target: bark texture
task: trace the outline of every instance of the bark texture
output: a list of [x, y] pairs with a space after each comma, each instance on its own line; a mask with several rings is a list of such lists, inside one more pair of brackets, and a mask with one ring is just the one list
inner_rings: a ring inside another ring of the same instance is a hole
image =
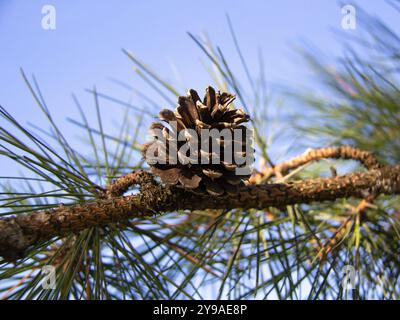
[[298, 168], [310, 162], [328, 158], [337, 159], [345, 159], [358, 161], [367, 169], [374, 169], [382, 167], [382, 165], [375, 156], [375, 155], [367, 151], [358, 149], [347, 145], [336, 147], [331, 147], [315, 149], [309, 149], [301, 155], [272, 167], [268, 167], [263, 170], [262, 173], [264, 179], [268, 179], [270, 176], [274, 176], [278, 174], [283, 175], [287, 174], [291, 170]]
[[[225, 195], [212, 198], [209, 194], [199, 195], [174, 187], [165, 187], [157, 183], [149, 173], [142, 171], [136, 173], [118, 184], [111, 185], [112, 191], [106, 192], [106, 196], [95, 201], [66, 206], [62, 205], [55, 209], [0, 219], [0, 256], [9, 261], [14, 261], [24, 256], [29, 248], [56, 237], [64, 236], [70, 233], [78, 233], [87, 228], [95, 226], [104, 226], [108, 224], [122, 222], [132, 218], [138, 218], [178, 210], [231, 209], [237, 208], [246, 209], [262, 209], [270, 207], [283, 207], [287, 205], [316, 202], [329, 201], [341, 198], [355, 197], [362, 198], [372, 195], [376, 196], [382, 194], [389, 195], [400, 194], [400, 165], [395, 166], [378, 166], [368, 171], [355, 173], [329, 178], [321, 178], [280, 183], [259, 185], [250, 185], [240, 189], [239, 194], [235, 196]], [[140, 184], [141, 188], [139, 194], [127, 196], [116, 196], [128, 188], [129, 183]]]

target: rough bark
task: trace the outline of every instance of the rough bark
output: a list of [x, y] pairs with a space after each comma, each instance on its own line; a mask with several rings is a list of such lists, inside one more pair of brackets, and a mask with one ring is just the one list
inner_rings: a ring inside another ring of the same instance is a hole
[[[124, 222], [128, 219], [135, 218], [179, 210], [230, 209], [238, 208], [245, 209], [262, 209], [270, 207], [283, 207], [287, 205], [316, 202], [329, 201], [341, 198], [355, 197], [363, 198], [369, 195], [391, 195], [400, 193], [400, 165], [380, 167], [364, 172], [355, 173], [329, 178], [321, 178], [274, 184], [256, 185], [250, 185], [240, 190], [239, 194], [235, 196], [228, 196], [211, 197], [207, 194], [201, 195], [188, 192], [178, 188], [164, 187], [155, 182], [150, 174], [142, 171], [130, 177], [130, 183], [137, 183], [141, 185], [141, 191], [135, 195], [113, 197], [109, 191], [107, 196], [96, 201], [66, 206], [62, 205], [50, 211], [44, 211], [0, 219], [0, 256], [10, 261], [23, 257], [27, 250], [34, 245], [40, 244], [55, 237], [59, 237], [71, 233], [78, 233], [87, 228], [95, 226], [104, 226], [110, 223]], [[123, 183], [123, 187], [114, 189], [126, 190], [128, 184]]]
[[309, 149], [301, 155], [272, 167], [267, 167], [261, 172], [263, 179], [267, 179], [270, 177], [278, 174], [285, 175], [291, 170], [298, 168], [310, 162], [328, 158], [339, 159], [349, 159], [359, 161], [366, 169], [376, 169], [382, 167], [382, 165], [375, 156], [375, 155], [367, 151], [358, 149], [347, 145], [336, 147], [331, 147], [315, 149]]

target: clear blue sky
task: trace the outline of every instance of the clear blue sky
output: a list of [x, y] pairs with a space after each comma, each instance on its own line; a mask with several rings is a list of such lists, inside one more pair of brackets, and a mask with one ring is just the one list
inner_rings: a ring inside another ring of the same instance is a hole
[[[148, 88], [134, 73], [132, 64], [121, 51], [121, 47], [130, 50], [165, 78], [174, 81], [182, 91], [188, 86], [202, 90], [211, 80], [199, 60], [205, 58], [186, 32], [200, 34], [205, 31], [213, 41], [221, 47], [235, 68], [241, 72], [226, 20], [226, 13], [230, 15], [243, 51], [251, 67], [256, 68], [257, 50], [262, 47], [266, 64], [266, 79], [273, 83], [304, 83], [307, 70], [291, 47], [305, 40], [316, 45], [328, 55], [340, 54], [341, 48], [331, 29], [340, 27], [341, 17], [340, 6], [335, 0], [302, 0], [238, 1], [232, 0], [204, 1], [138, 1], [118, 0], [114, 1], [76, 0], [0, 0], [0, 38], [1, 48], [0, 71], [0, 104], [24, 123], [28, 121], [47, 127], [18, 71], [22, 67], [26, 73], [35, 75], [52, 113], [62, 128], [73, 128], [64, 121], [67, 116], [75, 117], [77, 113], [71, 98], [72, 91], [81, 99], [84, 107], [93, 110], [93, 98], [83, 90], [97, 85], [98, 90], [123, 100], [136, 99], [131, 93], [110, 81], [109, 77], [116, 78], [148, 92]], [[383, 0], [358, 1], [367, 12], [377, 14], [392, 26], [399, 27], [398, 14]], [[56, 7], [56, 30], [47, 31], [42, 29], [41, 22], [42, 16], [41, 9], [46, 3]], [[111, 117], [122, 112], [122, 108], [110, 102], [103, 102], [106, 117]], [[10, 172], [4, 166], [0, 173]], [[6, 163], [0, 158], [0, 166]], [[358, 29], [349, 32], [357, 33]]]

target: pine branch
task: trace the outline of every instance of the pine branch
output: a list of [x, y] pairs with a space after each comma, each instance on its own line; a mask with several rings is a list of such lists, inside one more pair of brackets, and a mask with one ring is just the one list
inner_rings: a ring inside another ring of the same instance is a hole
[[[370, 195], [376, 196], [382, 194], [387, 195], [400, 194], [400, 165], [392, 166], [381, 166], [370, 162], [372, 168], [365, 172], [352, 173], [341, 176], [303, 180], [261, 185], [250, 185], [241, 189], [238, 195], [234, 196], [228, 195], [213, 197], [207, 194], [202, 195], [196, 194], [174, 187], [165, 187], [156, 182], [150, 173], [143, 171], [139, 171], [120, 178], [106, 189], [103, 195], [96, 201], [69, 205], [61, 205], [56, 209], [0, 219], [0, 254], [5, 260], [14, 261], [25, 256], [28, 248], [41, 244], [55, 237], [61, 237], [71, 233], [77, 233], [92, 226], [105, 226], [111, 223], [123, 223], [130, 218], [139, 218], [179, 210], [232, 209], [238, 208], [245, 209], [264, 209], [270, 207], [282, 208], [288, 205], [327, 201], [351, 197], [364, 198]], [[134, 184], [140, 184], [140, 192], [134, 195], [126, 196], [120, 196]]]
[[264, 181], [275, 175], [285, 175], [291, 170], [298, 168], [306, 164], [311, 162], [329, 158], [338, 159], [349, 159], [359, 161], [366, 169], [372, 169], [381, 167], [382, 165], [372, 153], [346, 145], [336, 147], [331, 147], [316, 149], [309, 149], [301, 155], [290, 160], [281, 163], [273, 167], [266, 167], [261, 174]]
[[121, 196], [132, 186], [136, 184], [140, 181], [140, 171], [138, 172], [134, 172], [127, 174], [124, 176], [120, 177], [109, 185], [110, 186], [106, 189], [105, 196], [108, 198], [114, 197]]

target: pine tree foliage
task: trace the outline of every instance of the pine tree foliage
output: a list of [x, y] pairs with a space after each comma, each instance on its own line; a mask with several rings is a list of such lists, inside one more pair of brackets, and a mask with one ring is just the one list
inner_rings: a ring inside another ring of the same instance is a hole
[[[400, 90], [398, 53], [400, 48], [400, 37], [381, 20], [359, 9], [358, 14], [363, 34], [358, 37], [344, 38], [347, 42], [344, 56], [332, 62], [323, 61], [322, 56], [308, 52], [304, 52], [305, 59], [313, 69], [325, 90], [325, 94], [310, 94], [311, 90], [297, 91], [294, 95], [303, 102], [313, 116], [313, 123], [298, 119], [296, 123], [297, 128], [307, 137], [306, 142], [309, 146], [316, 142], [320, 144], [347, 144], [372, 152], [383, 162], [389, 164], [399, 163], [399, 158], [400, 110], [398, 102]], [[348, 265], [357, 266], [359, 281], [358, 295], [362, 298], [398, 298], [399, 276], [399, 197], [373, 199], [371, 206], [365, 212], [360, 222], [349, 236], [354, 237], [355, 248], [351, 246], [348, 247], [357, 250], [349, 255]], [[338, 213], [350, 205], [350, 200], [333, 207], [329, 205], [329, 210]], [[390, 2], [395, 10], [399, 11], [398, 2]], [[326, 206], [318, 210], [327, 210]]]
[[[375, 196], [366, 194], [364, 199], [343, 199], [334, 201], [261, 210], [251, 209], [176, 211], [153, 217], [142, 217], [92, 228], [32, 246], [24, 257], [14, 262], [0, 259], [0, 299], [197, 299], [208, 298], [231, 299], [291, 299], [400, 298], [399, 276], [400, 202], [397, 196]], [[51, 115], [35, 78], [30, 79], [22, 72], [23, 77], [39, 108], [48, 120], [49, 130], [23, 125], [5, 109], [1, 107], [0, 153], [21, 168], [22, 175], [1, 177], [1, 216], [6, 217], [86, 203], [100, 198], [112, 181], [135, 170], [148, 169], [141, 156], [143, 133], [160, 110], [158, 97], [173, 106], [180, 92], [129, 52], [123, 51], [135, 65], [137, 75], [154, 90], [154, 98], [139, 92], [142, 104], [140, 108], [92, 89], [96, 119], [89, 119], [76, 97], [73, 98], [82, 118], [70, 120], [87, 142], [87, 149], [79, 148], [66, 139]], [[314, 115], [311, 122], [301, 118], [296, 127], [320, 147], [335, 144], [348, 144], [374, 153], [385, 164], [400, 163], [399, 128], [400, 108], [398, 104], [399, 86], [397, 77], [400, 39], [376, 18], [364, 17], [369, 38], [358, 39], [360, 46], [364, 45], [371, 54], [370, 60], [353, 51], [335, 64], [334, 72], [313, 55], [305, 55], [332, 93], [329, 97], [301, 95], [301, 103], [310, 108]], [[256, 139], [258, 166], [250, 181], [255, 184], [303, 179], [330, 171], [325, 161], [317, 165], [308, 162], [288, 172], [270, 172], [275, 164], [269, 146], [275, 142], [268, 124], [269, 103], [262, 61], [257, 76], [249, 70], [231, 22], [227, 20], [245, 75], [245, 79], [237, 79], [221, 48], [213, 46], [209, 40], [189, 34], [211, 63], [210, 75], [215, 85], [222, 91], [234, 92], [237, 96], [237, 102], [251, 117]], [[115, 133], [105, 128], [101, 110], [101, 103], [117, 103], [127, 108]], [[343, 291], [344, 270], [347, 266], [353, 267], [356, 273], [355, 289]], [[47, 275], [44, 266], [54, 266], [57, 275], [55, 289], [45, 289], [42, 284]], [[330, 162], [332, 174], [336, 171], [334, 162]], [[134, 193], [138, 191], [134, 185], [128, 192]]]

